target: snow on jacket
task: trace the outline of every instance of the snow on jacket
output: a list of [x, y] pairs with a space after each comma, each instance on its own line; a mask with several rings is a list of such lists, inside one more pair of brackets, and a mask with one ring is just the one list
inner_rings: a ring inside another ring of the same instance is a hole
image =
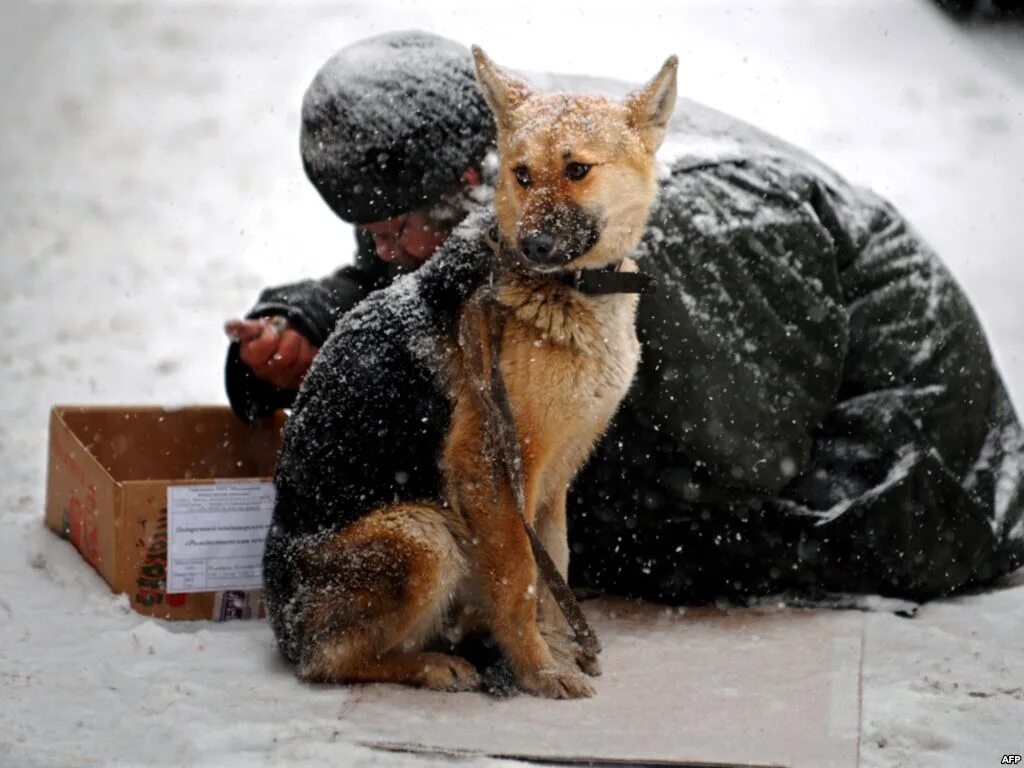
[[[866, 591], [924, 599], [989, 580], [1020, 565], [1024, 548], [1024, 437], [974, 312], [934, 253], [888, 203], [866, 190], [852, 187], [804, 153], [743, 123], [684, 99], [677, 110], [664, 151], [671, 155], [637, 260], [660, 281], [657, 294], [641, 298], [637, 325], [644, 351], [636, 380], [612, 425], [570, 492], [571, 578], [575, 584], [670, 602], [739, 598], [788, 590]], [[286, 589], [272, 579], [291, 548], [395, 499], [437, 496], [441, 485], [436, 460], [451, 408], [429, 349], [432, 339], [450, 329], [457, 307], [487, 272], [483, 233], [490, 214], [483, 210], [469, 218], [423, 268], [378, 291], [391, 277], [364, 240], [355, 264], [326, 279], [266, 290], [250, 316], [283, 314], [322, 348], [294, 404], [277, 473], [279, 501], [267, 555], [268, 589]], [[254, 381], [232, 347], [227, 365], [228, 393], [237, 412], [246, 419], [289, 404], [294, 395]], [[584, 80], [590, 90], [616, 87]]]

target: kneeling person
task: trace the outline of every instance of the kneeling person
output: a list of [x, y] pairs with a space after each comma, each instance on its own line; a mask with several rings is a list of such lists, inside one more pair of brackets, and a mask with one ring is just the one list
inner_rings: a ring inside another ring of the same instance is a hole
[[[637, 320], [643, 355], [634, 385], [568, 498], [573, 583], [670, 603], [746, 597], [789, 589], [866, 591], [924, 599], [987, 581], [1020, 565], [1024, 533], [1021, 429], [973, 311], [946, 269], [892, 207], [866, 190], [854, 188], [799, 150], [698, 104], [683, 99], [668, 130], [678, 154], [661, 180], [649, 225], [637, 252], [641, 268], [657, 276], [660, 290], [641, 299]], [[461, 284], [480, 279], [469, 256], [486, 252], [486, 226], [477, 218], [455, 223], [493, 190], [493, 164], [484, 157], [494, 136], [465, 48], [429, 35], [402, 32], [357, 44], [326, 64], [308, 91], [303, 111], [303, 155], [308, 175], [337, 214], [357, 224], [357, 263], [327, 278], [267, 290], [251, 314], [252, 319], [281, 316], [314, 347], [321, 346], [338, 319], [418, 261], [408, 239], [425, 234], [421, 226], [406, 227], [405, 215], [416, 211], [443, 243], [420, 270], [444, 261], [450, 280], [418, 274], [417, 289], [429, 303], [463, 300]], [[418, 482], [420, 466], [436, 466], [436, 448], [448, 416], [444, 391], [423, 363], [420, 333], [431, 333], [444, 313], [405, 309], [405, 295], [389, 294], [393, 312], [378, 317], [374, 340], [361, 355], [387, 361], [375, 375], [338, 369], [337, 375], [375, 395], [372, 413], [357, 431], [338, 433], [348, 449], [311, 444], [302, 473], [313, 487], [340, 472], [363, 472], [388, 487]], [[275, 386], [243, 362], [246, 343], [229, 348], [228, 393], [238, 413], [249, 420], [293, 402], [295, 388]], [[406, 425], [405, 439], [385, 446], [381, 465], [359, 461], [361, 447], [395, 433], [395, 421]], [[340, 506], [361, 500], [332, 499], [326, 485], [321, 497]], [[385, 109], [400, 92], [404, 109]]]

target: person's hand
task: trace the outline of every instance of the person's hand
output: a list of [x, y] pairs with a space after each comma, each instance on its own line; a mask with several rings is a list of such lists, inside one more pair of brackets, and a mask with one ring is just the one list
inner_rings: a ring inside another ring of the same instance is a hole
[[225, 331], [231, 339], [240, 343], [240, 359], [248, 365], [256, 377], [282, 389], [297, 390], [319, 350], [300, 333], [289, 326], [283, 317], [273, 317], [248, 320], [230, 320], [225, 323]]

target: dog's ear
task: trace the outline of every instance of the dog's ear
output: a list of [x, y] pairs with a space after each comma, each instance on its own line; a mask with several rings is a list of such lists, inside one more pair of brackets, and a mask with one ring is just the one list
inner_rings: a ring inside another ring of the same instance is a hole
[[650, 152], [655, 152], [662, 143], [667, 124], [673, 112], [677, 93], [677, 77], [678, 59], [674, 55], [669, 57], [657, 75], [645, 85], [627, 96], [625, 103], [630, 125], [638, 131], [645, 145]]
[[495, 117], [497, 123], [500, 128], [507, 128], [509, 124], [509, 114], [528, 97], [531, 91], [527, 84], [498, 68], [482, 49], [474, 45], [472, 51], [475, 62], [477, 79], [485, 98]]

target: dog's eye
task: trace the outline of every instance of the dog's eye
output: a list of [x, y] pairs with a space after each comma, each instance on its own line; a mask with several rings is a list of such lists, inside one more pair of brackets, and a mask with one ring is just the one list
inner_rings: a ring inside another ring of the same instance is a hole
[[567, 178], [574, 181], [582, 180], [588, 173], [592, 166], [591, 165], [577, 162], [571, 162], [567, 164], [565, 171]]
[[519, 165], [514, 171], [516, 179], [521, 186], [526, 187], [532, 183], [532, 178], [528, 168], [524, 165]]

